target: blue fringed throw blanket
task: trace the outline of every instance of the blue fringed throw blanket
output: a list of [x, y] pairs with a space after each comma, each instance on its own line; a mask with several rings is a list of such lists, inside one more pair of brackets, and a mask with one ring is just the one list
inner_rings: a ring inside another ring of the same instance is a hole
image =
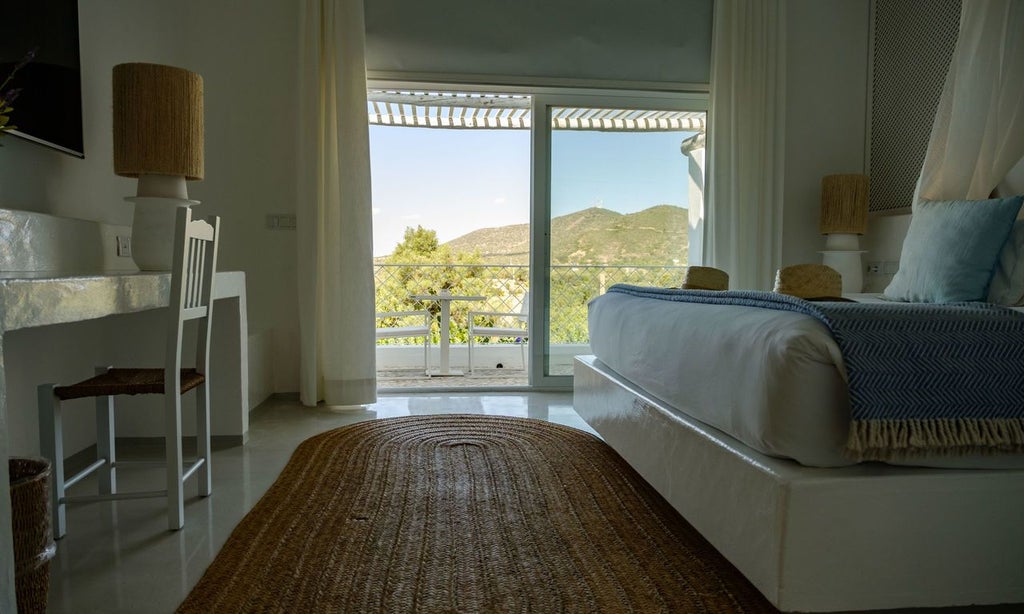
[[819, 320], [830, 330], [841, 352], [846, 369], [851, 405], [851, 428], [845, 452], [855, 460], [906, 460], [919, 455], [1024, 452], [1024, 314], [988, 303], [961, 303], [948, 305], [891, 303], [813, 302], [772, 292], [681, 290], [615, 285], [607, 291], [670, 301], [746, 306], [803, 313]]

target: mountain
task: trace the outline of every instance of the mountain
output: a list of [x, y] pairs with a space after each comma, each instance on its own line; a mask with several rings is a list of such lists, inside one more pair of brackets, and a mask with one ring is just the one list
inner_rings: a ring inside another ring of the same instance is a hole
[[[557, 264], [603, 264], [629, 262], [641, 264], [670, 264], [674, 259], [685, 263], [688, 249], [688, 209], [670, 205], [658, 205], [635, 213], [623, 214], [596, 207], [553, 218], [551, 223], [552, 243], [552, 263]], [[478, 250], [485, 262], [500, 264], [527, 264], [529, 251], [529, 224], [520, 224], [477, 230], [447, 242], [453, 252]]]

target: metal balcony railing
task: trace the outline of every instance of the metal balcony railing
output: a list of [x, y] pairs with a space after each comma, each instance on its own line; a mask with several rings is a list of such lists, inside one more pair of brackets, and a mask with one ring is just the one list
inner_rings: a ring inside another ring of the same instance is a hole
[[[517, 313], [521, 311], [523, 298], [529, 289], [529, 267], [524, 265], [450, 264], [375, 264], [376, 312], [391, 312], [427, 309], [436, 314], [439, 308], [436, 303], [411, 300], [410, 295], [435, 294], [445, 288], [455, 295], [485, 296], [485, 300], [477, 302], [452, 302], [451, 307], [451, 343], [466, 343], [467, 311], [481, 311]], [[551, 267], [550, 336], [552, 344], [588, 343], [587, 304], [591, 299], [604, 293], [609, 286], [619, 283], [660, 287], [679, 286], [685, 266], [642, 265], [557, 265]], [[420, 340], [396, 338], [379, 340], [378, 345], [399, 345], [420, 344]], [[435, 317], [433, 336], [435, 343], [439, 338], [438, 323]], [[406, 324], [396, 319], [382, 324], [392, 326]]]

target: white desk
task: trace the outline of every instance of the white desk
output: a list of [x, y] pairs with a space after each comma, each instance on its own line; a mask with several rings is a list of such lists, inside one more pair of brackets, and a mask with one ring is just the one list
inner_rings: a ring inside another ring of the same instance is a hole
[[483, 301], [485, 296], [472, 296], [454, 295], [442, 290], [438, 295], [414, 295], [410, 296], [413, 300], [422, 301], [434, 301], [440, 304], [440, 342], [439, 346], [440, 356], [440, 366], [437, 371], [428, 370], [427, 375], [434, 376], [463, 376], [463, 371], [450, 369], [450, 302], [455, 301]]
[[[53, 273], [21, 274], [0, 274], [0, 460], [4, 461], [0, 470], [0, 612], [15, 612], [15, 590], [10, 498], [6, 495], [9, 490], [7, 386], [3, 356], [3, 337], [7, 331], [81, 321], [166, 307], [169, 299], [170, 273], [141, 273], [98, 275], [62, 275]], [[213, 435], [235, 437], [242, 443], [248, 430], [248, 400], [247, 327], [245, 277], [243, 272], [219, 272], [216, 279], [215, 292], [212, 369], [216, 370], [217, 379], [231, 383], [213, 390], [211, 424]], [[95, 365], [83, 365], [90, 370]]]

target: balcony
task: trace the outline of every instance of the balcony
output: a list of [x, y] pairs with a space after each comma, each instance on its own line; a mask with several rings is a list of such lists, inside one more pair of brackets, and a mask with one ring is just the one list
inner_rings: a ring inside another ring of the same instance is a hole
[[[468, 372], [463, 377], [429, 377], [423, 371], [423, 342], [421, 338], [392, 338], [379, 340], [377, 346], [378, 387], [382, 389], [403, 388], [456, 388], [495, 389], [527, 386], [528, 365], [523, 364], [520, 338], [474, 339], [474, 369], [469, 373], [467, 342], [467, 312], [474, 311], [520, 313], [529, 287], [529, 266], [522, 265], [404, 263], [379, 264], [375, 264], [376, 311], [381, 312], [428, 310], [433, 315], [430, 364], [437, 367], [439, 360], [439, 306], [435, 302], [413, 300], [412, 295], [436, 294], [446, 289], [454, 295], [483, 296], [481, 301], [452, 301], [449, 330], [451, 366]], [[589, 353], [586, 304], [614, 284], [621, 283], [663, 287], [678, 286], [685, 267], [673, 265], [557, 265], [551, 267], [549, 374], [572, 375], [572, 356]], [[386, 326], [410, 325], [409, 321], [393, 318]], [[540, 329], [535, 321], [533, 328], [535, 335]], [[528, 363], [530, 348], [525, 348]]]

